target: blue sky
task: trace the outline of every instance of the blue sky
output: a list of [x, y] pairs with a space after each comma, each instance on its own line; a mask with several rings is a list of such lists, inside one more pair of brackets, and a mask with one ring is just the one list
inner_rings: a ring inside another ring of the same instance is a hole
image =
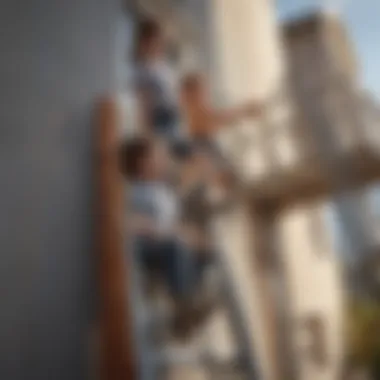
[[380, 0], [281, 0], [277, 0], [280, 19], [285, 19], [299, 13], [322, 5], [327, 4], [331, 7], [339, 9], [343, 19], [348, 27], [356, 49], [361, 65], [363, 87], [368, 89], [380, 99], [380, 4]]

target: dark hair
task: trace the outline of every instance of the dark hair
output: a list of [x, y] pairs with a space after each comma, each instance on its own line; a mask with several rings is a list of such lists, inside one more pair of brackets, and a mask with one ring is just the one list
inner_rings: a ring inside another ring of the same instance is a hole
[[152, 149], [152, 145], [150, 141], [144, 138], [134, 138], [125, 141], [122, 145], [120, 151], [120, 163], [121, 169], [124, 175], [128, 178], [133, 180], [138, 178], [141, 173], [141, 164], [145, 158], [149, 155]]
[[147, 19], [140, 21], [137, 27], [136, 37], [135, 54], [135, 59], [137, 59], [139, 54], [139, 50], [142, 43], [160, 35], [162, 33], [162, 29], [159, 23], [156, 21], [152, 19]]

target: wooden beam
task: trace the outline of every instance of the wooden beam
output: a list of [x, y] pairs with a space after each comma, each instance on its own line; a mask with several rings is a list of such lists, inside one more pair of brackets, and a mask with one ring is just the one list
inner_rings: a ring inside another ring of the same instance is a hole
[[123, 196], [123, 182], [118, 163], [118, 146], [117, 109], [115, 104], [111, 99], [105, 98], [99, 102], [96, 115], [97, 119], [97, 187], [97, 244], [101, 303], [100, 308], [101, 350], [101, 380], [120, 380], [135, 379], [135, 371], [132, 342], [132, 329], [130, 324], [129, 295], [127, 290], [128, 278], [128, 262], [124, 250], [124, 244], [123, 221], [124, 217]]

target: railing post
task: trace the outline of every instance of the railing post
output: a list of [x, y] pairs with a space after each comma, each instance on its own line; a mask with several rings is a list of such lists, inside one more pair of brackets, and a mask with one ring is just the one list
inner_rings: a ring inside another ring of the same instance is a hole
[[124, 251], [124, 244], [123, 221], [124, 217], [123, 196], [123, 183], [121, 174], [118, 169], [118, 142], [119, 136], [118, 129], [117, 108], [115, 102], [110, 98], [104, 98], [98, 103], [96, 112], [97, 122], [96, 144], [97, 196], [97, 233], [98, 269], [100, 288], [101, 371], [101, 380], [120, 380], [135, 379], [135, 373], [132, 342], [132, 329], [130, 324], [129, 295], [127, 290], [128, 278], [128, 271], [127, 258]]

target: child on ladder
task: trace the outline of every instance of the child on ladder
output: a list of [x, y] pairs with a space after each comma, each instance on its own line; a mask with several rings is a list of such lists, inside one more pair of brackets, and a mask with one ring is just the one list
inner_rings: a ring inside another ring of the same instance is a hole
[[217, 109], [213, 107], [210, 100], [209, 87], [207, 81], [199, 71], [185, 75], [182, 79], [180, 88], [181, 104], [188, 128], [188, 132], [189, 138], [193, 146], [198, 150], [206, 154], [215, 166], [220, 168], [221, 177], [228, 177], [232, 175], [231, 171], [228, 164], [215, 143], [215, 137], [219, 130], [229, 127], [233, 127], [240, 121], [251, 118], [258, 118], [262, 116], [265, 110], [264, 105], [254, 101], [247, 102], [238, 106], [226, 109]]
[[203, 272], [207, 264], [198, 253], [191, 241], [191, 237], [181, 222], [180, 202], [178, 196], [167, 180], [170, 165], [166, 145], [143, 138], [136, 138], [125, 143], [122, 150], [122, 164], [124, 172], [130, 184], [129, 203], [129, 222], [135, 253], [139, 263], [147, 273], [157, 273], [164, 282], [170, 295], [173, 297], [176, 309], [176, 318], [173, 326], [177, 335], [186, 334], [187, 324], [190, 319], [193, 323], [198, 323], [206, 317], [212, 307], [211, 303], [196, 304], [196, 296], [202, 281]]

